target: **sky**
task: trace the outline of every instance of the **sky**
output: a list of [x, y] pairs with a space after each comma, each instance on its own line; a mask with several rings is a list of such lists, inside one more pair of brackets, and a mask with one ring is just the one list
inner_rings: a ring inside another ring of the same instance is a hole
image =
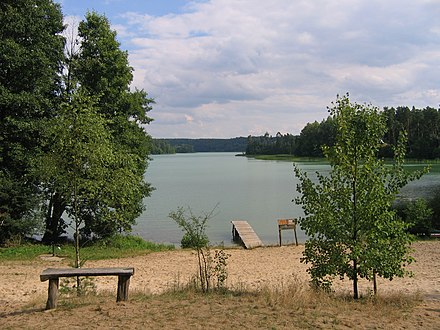
[[439, 109], [440, 100], [440, 0], [249, 0], [213, 0], [195, 1], [173, 0], [91, 0], [59, 0], [66, 19], [82, 19], [89, 9], [107, 16], [123, 49], [128, 51], [130, 64], [134, 70], [133, 88], [143, 89], [157, 102], [149, 114], [155, 120], [145, 128], [154, 138], [229, 138], [239, 136], [285, 133], [298, 134], [308, 122], [321, 121], [328, 116], [328, 108], [338, 95], [349, 93], [352, 102], [371, 104], [380, 108], [402, 106], [422, 108], [429, 106]]

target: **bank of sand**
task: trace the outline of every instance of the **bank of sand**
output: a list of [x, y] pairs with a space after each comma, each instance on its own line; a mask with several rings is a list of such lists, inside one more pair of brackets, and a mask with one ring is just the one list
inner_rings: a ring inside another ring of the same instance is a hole
[[[307, 265], [300, 262], [304, 246], [265, 247], [249, 250], [239, 249], [226, 249], [229, 256], [227, 269], [229, 275], [227, 281], [228, 286], [253, 289], [269, 286], [279, 286], [293, 280], [306, 284], [308, 280]], [[185, 284], [196, 273], [197, 261], [194, 252], [187, 250], [175, 250], [128, 258], [86, 262], [86, 267], [135, 267], [135, 273], [130, 284], [130, 291], [134, 290], [154, 294], [161, 293], [177, 284]], [[39, 275], [46, 267], [68, 267], [68, 261], [41, 257], [36, 260], [21, 262], [4, 262], [0, 264], [0, 311], [8, 311], [15, 310], [32, 301], [39, 300], [43, 301], [47, 295], [47, 282], [40, 282]], [[397, 278], [392, 281], [378, 279], [380, 293], [389, 292], [420, 293], [428, 299], [440, 300], [440, 241], [426, 241], [413, 244], [414, 251], [413, 256], [418, 260], [407, 268], [414, 273], [414, 277]], [[115, 291], [117, 281], [116, 277], [97, 277], [95, 281], [98, 291], [105, 290]], [[335, 280], [335, 289], [349, 292], [351, 288], [351, 282]], [[360, 281], [361, 292], [368, 292], [371, 288], [371, 283]]]

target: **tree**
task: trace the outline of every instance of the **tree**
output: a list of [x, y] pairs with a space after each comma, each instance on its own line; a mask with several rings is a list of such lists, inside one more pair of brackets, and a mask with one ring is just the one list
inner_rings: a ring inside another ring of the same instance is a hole
[[63, 57], [64, 38], [59, 34], [64, 30], [61, 10], [59, 5], [50, 0], [5, 0], [0, 2], [0, 169], [0, 243], [15, 235], [22, 236], [31, 232], [35, 225], [33, 219], [38, 200], [38, 181], [31, 175], [34, 157], [41, 152], [41, 120], [53, 116], [57, 107], [60, 84], [61, 65]]
[[[152, 138], [145, 131], [142, 125], [150, 123], [152, 119], [147, 116], [147, 112], [151, 110], [151, 104], [155, 102], [147, 96], [146, 91], [136, 89], [131, 92], [130, 87], [133, 77], [132, 73], [133, 68], [129, 66], [127, 52], [120, 50], [120, 45], [116, 38], [116, 32], [111, 30], [110, 25], [106, 17], [93, 12], [86, 13], [86, 19], [79, 24], [78, 33], [82, 41], [80, 51], [75, 59], [74, 74], [81, 86], [88, 95], [99, 95], [98, 110], [104, 117], [110, 120], [108, 127], [111, 133], [114, 146], [121, 157], [119, 165], [113, 169], [114, 175], [119, 177], [122, 185], [126, 183], [125, 178], [120, 176], [123, 172], [131, 178], [131, 186], [125, 186], [127, 192], [125, 201], [120, 210], [127, 226], [121, 229], [129, 229], [143, 210], [142, 200], [149, 195], [152, 189], [144, 180], [144, 174], [148, 165], [147, 161]], [[100, 236], [108, 236], [114, 233], [118, 228], [108, 226], [108, 222], [101, 222], [99, 217], [89, 217], [86, 221], [86, 233], [94, 232]], [[131, 188], [131, 194], [127, 193]]]
[[296, 155], [300, 156], [309, 157], [323, 157], [322, 146], [325, 145], [332, 146], [334, 142], [335, 134], [335, 124], [331, 117], [327, 118], [319, 123], [316, 121], [312, 123], [308, 123], [302, 130], [298, 138], [298, 145], [296, 149]]
[[397, 217], [391, 207], [397, 193], [408, 182], [421, 176], [423, 172], [406, 173], [403, 169], [405, 142], [405, 134], [401, 133], [398, 145], [394, 151], [394, 166], [387, 167], [382, 160], [377, 157], [386, 130], [385, 119], [376, 107], [350, 103], [348, 95], [342, 97], [338, 97], [330, 112], [337, 126], [336, 144], [332, 147], [324, 147], [323, 151], [331, 166], [331, 171], [327, 177], [317, 173], [318, 182], [315, 183], [295, 165], [295, 172], [300, 181], [296, 190], [302, 194], [295, 201], [303, 207], [305, 215], [299, 222], [301, 227], [309, 238], [306, 242], [303, 261], [312, 265], [308, 270], [315, 285], [319, 286], [330, 287], [334, 276], [346, 277], [353, 281], [353, 295], [356, 300], [359, 296], [358, 291], [358, 278], [374, 279], [376, 275], [389, 279], [407, 274], [403, 266], [413, 260], [408, 254], [412, 236], [406, 232], [407, 225]]
[[[111, 137], [106, 128], [106, 120], [97, 113], [93, 103], [93, 99], [78, 94], [73, 97], [71, 102], [63, 104], [58, 116], [48, 121], [47, 140], [50, 151], [44, 154], [40, 159], [39, 174], [44, 186], [51, 191], [56, 191], [62, 198], [65, 204], [68, 215], [73, 219], [76, 256], [75, 266], [80, 268], [80, 235], [79, 230], [83, 222], [84, 213], [87, 213], [87, 204], [89, 200], [98, 200], [107, 199], [109, 174], [111, 175], [111, 169], [115, 160], [111, 142]], [[109, 214], [114, 211], [107, 209]]]
[[[86, 14], [86, 18], [78, 25], [78, 48], [76, 52], [70, 52], [66, 62], [65, 89], [64, 99], [69, 102], [70, 94], [79, 93], [94, 99], [94, 107], [99, 115], [106, 120], [106, 128], [110, 135], [113, 151], [117, 161], [112, 163], [110, 178], [107, 184], [111, 200], [102, 197], [83, 200], [82, 213], [84, 224], [81, 234], [89, 236], [107, 237], [120, 230], [130, 230], [132, 225], [144, 209], [142, 200], [149, 195], [152, 189], [144, 180], [151, 140], [142, 125], [147, 124], [152, 120], [146, 115], [151, 109], [150, 105], [154, 100], [147, 98], [147, 92], [140, 90], [130, 91], [133, 70], [128, 63], [128, 53], [119, 49], [120, 45], [116, 39], [116, 33], [110, 29], [110, 25], [106, 17], [93, 12]], [[62, 198], [54, 199], [60, 196], [55, 192], [48, 205], [52, 207], [52, 215], [57, 208], [56, 216], [48, 217], [46, 232], [48, 237], [59, 229], [61, 215], [67, 205], [66, 201]], [[106, 216], [109, 204], [116, 209], [114, 216], [111, 220]]]

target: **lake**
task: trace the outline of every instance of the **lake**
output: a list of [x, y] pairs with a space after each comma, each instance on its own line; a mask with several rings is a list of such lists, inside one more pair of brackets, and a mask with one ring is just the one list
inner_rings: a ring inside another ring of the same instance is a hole
[[[137, 219], [137, 223], [133, 228], [133, 233], [138, 235], [149, 241], [171, 244], [179, 246], [183, 233], [174, 221], [168, 217], [170, 212], [176, 210], [179, 206], [191, 208], [194, 214], [209, 213], [215, 208], [214, 215], [208, 222], [207, 234], [212, 244], [232, 245], [231, 220], [247, 220], [265, 245], [277, 244], [278, 240], [277, 219], [303, 216], [302, 208], [291, 201], [297, 196], [296, 187], [298, 181], [295, 176], [292, 162], [259, 160], [245, 157], [236, 157], [234, 153], [194, 153], [190, 154], [154, 155], [146, 173], [146, 180], [156, 188], [152, 195], [144, 200], [146, 211]], [[419, 196], [428, 197], [436, 187], [440, 185], [440, 173], [434, 172], [413, 183], [403, 189], [401, 195], [406, 198], [413, 198]], [[330, 166], [323, 164], [301, 163], [299, 167], [308, 172], [328, 173]], [[293, 231], [287, 229], [283, 233], [283, 243], [294, 242]], [[304, 242], [306, 238], [303, 232], [298, 227], [298, 241]]]

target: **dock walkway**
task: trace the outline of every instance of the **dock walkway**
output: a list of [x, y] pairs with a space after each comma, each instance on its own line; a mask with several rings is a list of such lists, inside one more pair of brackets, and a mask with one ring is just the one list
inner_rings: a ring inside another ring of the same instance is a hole
[[233, 239], [242, 241], [246, 249], [250, 249], [264, 245], [261, 240], [252, 228], [247, 221], [241, 221], [237, 220], [235, 221], [231, 221], [232, 225], [232, 231]]

